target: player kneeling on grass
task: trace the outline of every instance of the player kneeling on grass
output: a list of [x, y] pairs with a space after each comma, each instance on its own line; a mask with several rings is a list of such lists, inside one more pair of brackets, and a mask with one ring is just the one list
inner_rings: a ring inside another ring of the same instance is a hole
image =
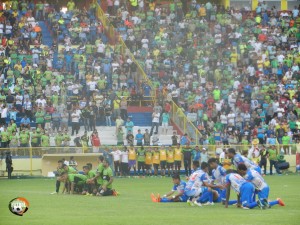
[[[217, 191], [212, 189], [220, 188], [224, 188], [223, 185], [217, 184], [219, 185], [216, 185], [212, 184], [210, 178], [209, 180], [208, 171], [208, 167], [209, 169], [208, 163], [202, 161], [201, 165], [201, 169], [197, 171], [199, 171], [193, 186], [193, 189], [197, 190], [194, 192], [196, 193], [200, 193], [198, 195], [196, 194], [193, 196], [192, 200], [187, 203], [191, 206], [197, 205], [198, 206], [202, 206], [202, 203], [206, 203], [203, 205], [214, 205], [214, 201], [218, 201], [219, 196]], [[193, 164], [194, 166], [194, 162], [199, 162], [194, 160]]]
[[254, 185], [252, 183], [248, 182], [241, 176], [233, 170], [228, 170], [227, 173], [225, 180], [226, 186], [227, 187], [226, 191], [226, 195], [225, 208], [228, 208], [230, 195], [230, 188], [232, 188], [237, 194], [237, 199], [236, 204], [237, 202], [237, 207], [240, 207], [244, 209], [251, 209], [259, 205], [253, 200], [255, 189]]
[[63, 181], [62, 176], [63, 173], [72, 174], [77, 174], [78, 172], [77, 170], [72, 167], [69, 166], [63, 163], [64, 162], [63, 160], [59, 160], [58, 163], [57, 171], [54, 172], [57, 177], [56, 186], [56, 191], [51, 193], [52, 194], [58, 194], [60, 186], [60, 183], [63, 182], [65, 183], [64, 187], [62, 191], [62, 193], [65, 193], [66, 189], [68, 193], [69, 187], [69, 182], [67, 181]]
[[95, 180], [93, 179], [96, 175], [96, 171], [91, 170], [92, 166], [90, 163], [85, 166], [83, 166], [83, 171], [84, 173], [87, 177], [87, 179], [83, 187], [83, 191], [82, 194], [85, 195], [92, 195], [93, 192], [96, 191], [96, 187]]
[[[214, 183], [221, 185], [225, 185], [225, 182], [226, 172], [225, 168], [221, 166], [218, 164], [218, 160], [215, 158], [210, 158], [208, 161], [209, 166], [212, 170], [212, 178]], [[226, 190], [225, 188], [221, 189], [217, 188], [216, 191], [218, 191], [219, 197], [223, 204], [225, 204], [226, 196]]]
[[61, 177], [61, 180], [64, 182], [69, 182], [70, 185], [68, 185], [70, 194], [74, 194], [75, 190], [77, 193], [81, 193], [83, 189], [84, 184], [86, 183], [87, 177], [86, 175], [80, 174], [68, 174], [65, 172], [64, 172]]
[[258, 200], [257, 203], [260, 208], [263, 209], [269, 208], [274, 205], [278, 204], [282, 206], [284, 206], [285, 205], [283, 201], [279, 198], [277, 200], [269, 202], [268, 199], [269, 193], [269, 189], [270, 189], [268, 185], [263, 178], [256, 170], [252, 169], [247, 169], [246, 165], [244, 164], [239, 164], [238, 167], [238, 173], [245, 178], [245, 179], [253, 184], [255, 188], [255, 194], [256, 192], [258, 196]]
[[103, 183], [101, 187], [100, 188], [99, 193], [96, 194], [99, 196], [109, 196], [113, 195], [116, 196], [117, 194], [117, 192], [113, 189], [112, 188], [112, 184], [114, 179], [113, 178], [113, 172], [111, 168], [109, 167], [109, 163], [106, 158], [105, 160], [104, 158], [103, 162], [103, 166], [104, 168], [102, 174]]
[[[152, 193], [151, 196], [152, 201], [155, 202], [186, 202], [188, 198], [185, 194], [184, 196], [184, 191], [186, 184], [184, 181], [181, 181], [179, 174], [176, 174], [172, 175], [172, 180], [174, 185], [171, 191], [171, 192], [168, 193], [162, 196], [164, 197], [160, 198], [160, 195], [156, 196]], [[176, 192], [177, 192], [177, 194], [173, 194]]]

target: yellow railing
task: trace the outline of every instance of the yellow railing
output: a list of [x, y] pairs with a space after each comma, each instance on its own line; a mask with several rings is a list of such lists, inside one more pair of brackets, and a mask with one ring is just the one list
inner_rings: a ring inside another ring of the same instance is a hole
[[[200, 131], [196, 128], [192, 122], [188, 120], [186, 116], [173, 100], [171, 101], [172, 109], [171, 116], [172, 120], [183, 133], [187, 133], [189, 137], [194, 139], [195, 143], [198, 144], [200, 139], [201, 135]], [[122, 38], [119, 36], [117, 41], [120, 46], [120, 54], [128, 56], [136, 65], [138, 70], [138, 76], [140, 76], [139, 82], [146, 82], [151, 88], [151, 98], [153, 103], [156, 102], [156, 88], [153, 84], [151, 80], [144, 71], [142, 67], [128, 48]], [[109, 37], [116, 37], [117, 35], [114, 28], [111, 24], [109, 20], [99, 5], [97, 3], [97, 16], [101, 21], [105, 30], [109, 32]]]
[[[114, 146], [102, 146], [98, 149], [90, 147], [40, 147], [34, 148], [30, 147], [26, 148], [22, 147], [14, 148], [0, 148], [0, 176], [6, 175], [5, 171], [6, 167], [5, 159], [6, 157], [6, 152], [9, 151], [12, 156], [14, 171], [14, 176], [23, 175], [40, 175], [47, 176], [47, 172], [56, 170], [57, 161], [63, 158], [67, 160], [73, 155], [78, 163], [78, 169], [79, 169], [88, 162], [90, 162], [96, 165], [98, 156], [103, 155], [107, 157], [111, 150], [119, 148], [122, 150], [123, 146], [118, 147]], [[200, 151], [204, 146], [208, 151], [209, 157], [218, 157], [216, 153], [222, 151], [222, 149], [231, 147], [235, 148], [239, 152], [244, 153], [243, 150], [247, 150], [253, 146], [247, 145], [232, 145], [228, 146], [218, 145], [203, 145], [199, 146]], [[291, 151], [291, 156], [284, 157], [291, 163], [291, 167], [295, 167], [296, 158], [295, 154], [300, 151], [300, 145], [293, 144], [288, 146]], [[146, 146], [145, 150], [157, 148], [156, 146]], [[281, 145], [277, 145], [277, 152], [279, 153], [282, 147]], [[191, 150], [196, 146], [190, 146]], [[187, 146], [182, 146], [183, 150]], [[137, 145], [133, 148], [139, 148]]]
[[196, 127], [186, 116], [184, 112], [184, 109], [179, 107], [173, 100], [171, 104], [172, 105], [172, 109], [170, 115], [173, 122], [180, 128], [182, 132], [188, 134], [188, 136], [191, 140], [192, 137], [194, 139], [194, 143], [199, 144], [199, 138], [203, 136], [202, 135], [198, 129]]
[[153, 102], [155, 101], [155, 88], [152, 83], [152, 82], [148, 77], [144, 70], [135, 58], [124, 42], [122, 38], [118, 35], [113, 25], [112, 26], [109, 20], [99, 5], [97, 3], [97, 15], [103, 24], [104, 30], [108, 32], [110, 38], [115, 38], [116, 44], [119, 45], [120, 49], [120, 54], [123, 56], [127, 56], [136, 64], [137, 68], [137, 72], [141, 79], [134, 80], [137, 82], [141, 82], [139, 83], [146, 82], [151, 88], [151, 90], [152, 94], [151, 94]]

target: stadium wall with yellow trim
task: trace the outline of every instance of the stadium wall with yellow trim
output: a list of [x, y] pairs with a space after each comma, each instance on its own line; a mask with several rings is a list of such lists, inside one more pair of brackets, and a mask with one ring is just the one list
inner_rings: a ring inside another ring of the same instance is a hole
[[[221, 0], [220, 3], [225, 6], [225, 8], [229, 7], [230, 6], [238, 9], [245, 6], [252, 9], [253, 10], [255, 10], [257, 6], [259, 1], [257, 0], [251, 0], [253, 1], [245, 0]], [[268, 8], [271, 8], [272, 6], [276, 6], [276, 9], [280, 11], [283, 10], [292, 10], [294, 7], [299, 5], [299, 1], [295, 0], [265, 0], [268, 6]]]
[[[23, 159], [25, 158], [13, 159], [13, 165], [14, 169], [13, 176], [17, 176], [30, 175], [36, 176], [41, 175], [47, 177], [49, 172], [56, 171], [57, 161], [63, 158], [69, 161], [70, 156], [74, 156], [78, 164], [78, 170], [82, 170], [82, 166], [86, 165], [86, 163], [92, 163], [94, 169], [97, 165], [97, 157], [101, 155], [101, 153], [88, 153], [84, 154], [80, 153], [75, 154], [68, 153], [64, 154], [46, 154], [41, 158], [32, 158], [32, 162], [30, 158]], [[290, 163], [289, 171], [294, 172], [296, 171], [296, 155], [286, 155], [285, 160]], [[6, 175], [5, 168], [5, 160], [4, 158], [0, 164], [0, 176]], [[268, 163], [267, 172], [269, 172], [269, 161]], [[32, 170], [31, 167], [31, 161], [32, 163]], [[275, 171], [275, 169], [272, 170]]]

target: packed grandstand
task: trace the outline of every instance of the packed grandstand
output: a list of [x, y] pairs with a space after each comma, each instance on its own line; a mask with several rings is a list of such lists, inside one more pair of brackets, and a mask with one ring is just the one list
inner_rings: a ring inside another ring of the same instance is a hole
[[[40, 155], [50, 147], [62, 147], [77, 146], [91, 152], [103, 151], [101, 144], [101, 130], [105, 127], [115, 126], [114, 141], [120, 148], [104, 146], [109, 151], [126, 151], [133, 146], [156, 146], [160, 144], [159, 139], [167, 133], [170, 125], [175, 127], [169, 145], [182, 146], [190, 152], [189, 157], [198, 157], [197, 152], [201, 150], [201, 157], [206, 158], [208, 148], [211, 154], [224, 157], [226, 147], [233, 146], [250, 158], [264, 158], [275, 144], [276, 150], [273, 159], [277, 162], [277, 155], [296, 154], [300, 136], [300, 90], [298, 86], [300, 73], [299, 68], [300, 58], [298, 45], [300, 34], [298, 27], [300, 22], [299, 10], [296, 6], [292, 11], [281, 11], [265, 2], [260, 2], [254, 11], [244, 8], [239, 9], [229, 8], [207, 2], [203, 4], [196, 1], [139, 1], [137, 7], [130, 1], [109, 0], [100, 2], [106, 15], [102, 14], [97, 1], [89, 1], [85, 6], [76, 4], [71, 0], [62, 8], [57, 1], [5, 1], [0, 7], [0, 28], [1, 44], [0, 48], [1, 86], [0, 100], [1, 104], [1, 148], [11, 148], [13, 156], [17, 156], [19, 149], [33, 147], [39, 149], [33, 154]], [[151, 126], [146, 130], [134, 129], [134, 117], [129, 117], [127, 110], [133, 106], [151, 109]], [[199, 135], [194, 136], [184, 132], [179, 124], [171, 118], [170, 113], [176, 114], [177, 119], [188, 121]], [[100, 14], [109, 19], [105, 21], [99, 19]], [[120, 154], [111, 154], [120, 160]]]

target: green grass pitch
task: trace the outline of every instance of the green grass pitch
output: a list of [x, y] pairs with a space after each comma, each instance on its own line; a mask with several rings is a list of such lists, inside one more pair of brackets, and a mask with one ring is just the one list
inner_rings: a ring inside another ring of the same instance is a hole
[[[185, 203], [155, 203], [151, 202], [150, 197], [151, 192], [163, 194], [171, 190], [172, 184], [170, 178], [120, 179], [115, 179], [114, 186], [121, 194], [119, 197], [97, 197], [74, 195], [50, 195], [49, 193], [53, 191], [55, 186], [55, 179], [48, 179], [0, 180], [0, 225], [71, 225], [152, 225], [189, 225], [210, 224], [225, 225], [242, 224], [257, 225], [276, 224], [285, 225], [300, 224], [300, 175], [282, 176], [267, 176], [266, 180], [269, 184], [271, 188], [270, 199], [281, 197], [287, 205], [285, 207], [275, 206], [271, 209], [265, 210], [256, 209], [248, 210], [237, 209], [234, 205], [226, 210], [220, 203], [213, 206], [194, 207], [190, 207]], [[21, 217], [13, 215], [8, 209], [8, 202], [15, 197], [26, 197], [30, 203], [29, 210]], [[236, 196], [232, 193], [232, 198]]]

